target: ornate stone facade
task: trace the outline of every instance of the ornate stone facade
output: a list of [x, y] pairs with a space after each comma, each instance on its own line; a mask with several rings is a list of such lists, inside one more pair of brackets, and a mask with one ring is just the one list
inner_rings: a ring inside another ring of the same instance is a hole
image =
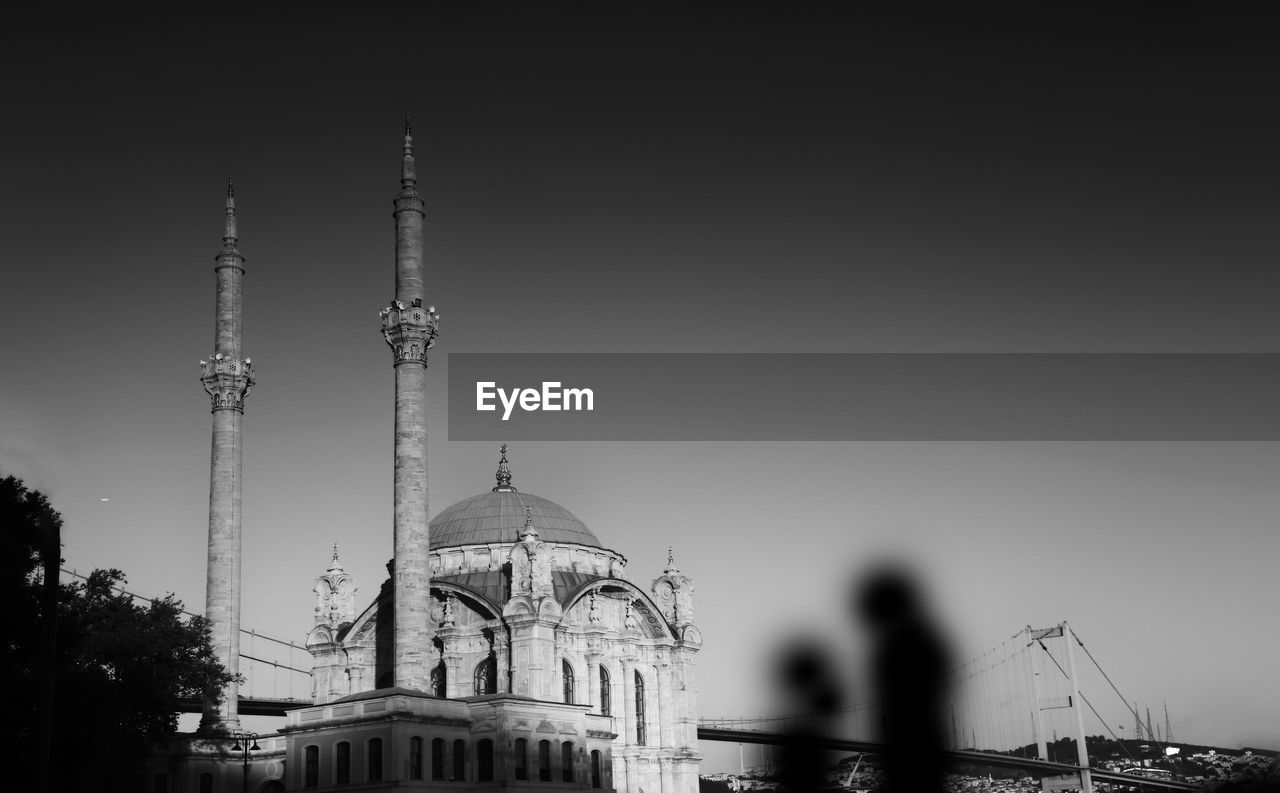
[[[676, 569], [672, 558], [647, 592], [625, 577], [626, 558], [602, 546], [565, 508], [513, 487], [504, 445], [494, 490], [445, 509], [431, 524], [430, 574], [433, 633], [427, 659], [432, 670], [430, 694], [468, 706], [500, 700], [535, 709], [573, 705], [587, 719], [557, 726], [559, 738], [580, 745], [589, 730], [609, 735], [603, 746], [613, 787], [635, 793], [696, 793], [698, 785], [697, 718], [694, 660], [702, 640], [693, 620], [693, 580]], [[394, 680], [388, 652], [394, 609], [388, 585], [355, 619], [319, 617], [332, 612], [322, 604], [307, 644], [314, 657], [313, 698], [317, 705], [348, 702], [387, 688]], [[515, 741], [526, 733], [514, 727], [500, 739], [498, 765], [515, 774]], [[328, 570], [317, 579], [317, 590], [328, 590], [332, 573]], [[559, 781], [559, 760], [553, 758], [553, 774]]]

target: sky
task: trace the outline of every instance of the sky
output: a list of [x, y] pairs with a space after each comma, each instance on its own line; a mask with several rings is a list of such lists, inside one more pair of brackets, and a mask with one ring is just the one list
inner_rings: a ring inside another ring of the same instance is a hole
[[[447, 352], [1277, 352], [1278, 60], [1257, 6], [1135, 3], [1043, 9], [985, 7], [699, 12], [662, 6], [597, 9], [557, 6], [286, 15], [227, 8], [195, 19], [116, 10], [72, 19], [31, 18], [6, 30], [1, 205], [7, 246], [1, 297], [0, 470], [46, 492], [63, 515], [67, 565], [124, 569], [132, 589], [203, 607], [210, 419], [197, 361], [209, 356], [225, 180], [234, 177], [246, 265], [244, 345], [259, 378], [245, 409], [243, 624], [301, 642], [311, 621], [312, 588], [336, 541], [365, 598], [375, 595], [391, 552], [392, 371], [376, 314], [393, 293], [391, 200], [398, 187], [401, 116], [411, 111], [426, 218], [427, 292], [443, 319], [429, 374], [431, 512], [491, 487], [497, 449], [447, 438]], [[1280, 447], [1273, 443], [796, 443], [521, 442], [509, 453], [516, 486], [571, 508], [644, 584], [662, 570], [668, 545], [697, 586], [701, 710], [706, 717], [756, 715], [770, 708], [768, 663], [781, 640], [817, 632], [857, 671], [869, 646], [849, 607], [853, 580], [878, 558], [904, 558], [918, 570], [958, 658], [975, 656], [1025, 626], [1070, 621], [1130, 700], [1168, 709], [1180, 740], [1280, 747], [1275, 680]], [[1107, 720], [1130, 723], [1115, 696]]]

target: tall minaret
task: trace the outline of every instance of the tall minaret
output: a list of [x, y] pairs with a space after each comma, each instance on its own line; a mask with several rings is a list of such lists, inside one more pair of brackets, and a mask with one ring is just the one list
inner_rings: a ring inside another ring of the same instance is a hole
[[[254, 382], [249, 359], [241, 359], [243, 256], [238, 252], [234, 194], [229, 180], [227, 189], [223, 249], [216, 259], [215, 349], [212, 361], [201, 361], [203, 386], [211, 397], [213, 415], [206, 601], [206, 616], [210, 623], [214, 653], [232, 674], [238, 674], [240, 605], [243, 402]], [[205, 733], [238, 730], [238, 684], [232, 681], [223, 691], [222, 702], [216, 707], [207, 702], [200, 727]]]
[[400, 192], [394, 200], [396, 277], [396, 294], [389, 307], [380, 311], [384, 337], [392, 349], [395, 375], [394, 487], [394, 650], [393, 654], [394, 686], [426, 692], [430, 690], [427, 656], [431, 637], [428, 556], [428, 507], [426, 401], [427, 354], [437, 335], [439, 318], [432, 306], [423, 307], [424, 289], [423, 240], [424, 203], [416, 188], [416, 176], [409, 119], [406, 115]]

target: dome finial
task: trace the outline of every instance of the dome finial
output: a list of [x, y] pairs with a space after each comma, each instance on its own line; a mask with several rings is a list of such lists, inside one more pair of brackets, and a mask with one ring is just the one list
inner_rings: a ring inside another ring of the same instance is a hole
[[516, 492], [516, 488], [511, 484], [512, 476], [507, 456], [507, 443], [502, 443], [500, 447], [500, 459], [496, 475], [497, 485], [491, 490], [494, 492]]
[[328, 571], [340, 571], [343, 569], [339, 559], [338, 546], [337, 542], [333, 543], [331, 562]]
[[667, 567], [664, 571], [664, 573], [670, 575], [679, 573], [679, 570], [676, 568], [674, 560], [673, 550], [672, 546], [668, 546], [668, 552]]

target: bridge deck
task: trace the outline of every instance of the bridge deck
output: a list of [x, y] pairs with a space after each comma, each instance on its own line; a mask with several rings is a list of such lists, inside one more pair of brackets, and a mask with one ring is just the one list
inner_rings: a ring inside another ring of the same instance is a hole
[[[1043, 776], [1079, 773], [1080, 769], [1075, 765], [1007, 755], [965, 750], [947, 750], [946, 755], [954, 761], [1023, 770], [1034, 776]], [[709, 726], [699, 726], [698, 740], [738, 743], [780, 745], [788, 739], [787, 733], [729, 729]], [[1201, 790], [1202, 787], [1184, 782], [1156, 779], [1095, 769], [1090, 769], [1094, 780], [1154, 790]], [[279, 699], [240, 698], [239, 713], [243, 715], [262, 716], [284, 716], [287, 710], [310, 705], [310, 701]], [[822, 739], [822, 745], [826, 748], [841, 751], [875, 754], [883, 750], [883, 744], [835, 738]], [[188, 698], [180, 701], [181, 712], [201, 712], [202, 704], [198, 699]]]
[[[1079, 774], [1079, 766], [1000, 754], [965, 750], [947, 750], [946, 756], [955, 761], [1018, 769], [1038, 777], [1066, 774]], [[779, 745], [787, 740], [787, 733], [728, 729], [699, 726], [698, 731], [699, 740]], [[1154, 790], [1203, 790], [1201, 786], [1179, 781], [1156, 779], [1095, 769], [1089, 769], [1094, 780]], [[822, 739], [822, 745], [827, 749], [875, 754], [884, 749], [883, 744], [834, 738]]]

